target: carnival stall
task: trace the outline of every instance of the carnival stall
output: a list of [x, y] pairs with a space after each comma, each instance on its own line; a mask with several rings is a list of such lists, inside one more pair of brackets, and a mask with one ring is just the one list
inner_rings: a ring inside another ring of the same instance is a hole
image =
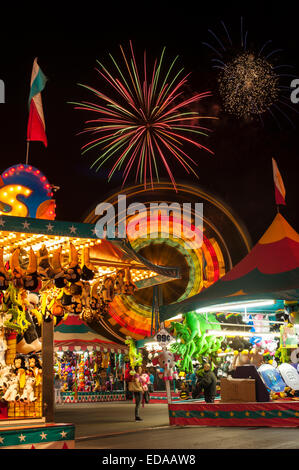
[[[12, 442], [20, 426], [26, 441], [25, 431], [30, 434], [31, 426], [54, 426], [54, 372], [53, 351], [54, 327], [56, 327], [57, 347], [64, 355], [66, 347], [70, 351], [70, 344], [60, 342], [59, 336], [72, 320], [78, 328], [85, 329], [85, 340], [73, 348], [80, 346], [81, 356], [76, 362], [78, 371], [76, 378], [77, 387], [76, 394], [83, 383], [79, 382], [86, 361], [93, 364], [93, 375], [100, 369], [104, 369], [109, 382], [109, 370], [120, 375], [123, 356], [127, 348], [108, 322], [103, 322], [102, 316], [116, 295], [130, 296], [144, 285], [155, 285], [171, 279], [171, 273], [161, 273], [161, 269], [149, 263], [140, 261], [131, 248], [121, 241], [113, 245], [113, 241], [101, 240], [97, 238], [94, 224], [55, 221], [55, 201], [53, 197], [53, 187], [39, 170], [29, 165], [19, 164], [8, 169], [1, 175], [0, 186], [1, 199], [0, 214], [0, 283], [1, 299], [0, 322], [1, 329], [0, 354], [0, 423], [7, 427], [0, 429], [0, 446], [6, 449], [7, 442]], [[74, 429], [62, 432], [62, 440], [54, 445], [63, 446], [66, 441], [65, 436], [74, 436]], [[110, 357], [106, 368], [101, 367], [105, 361], [108, 352]], [[93, 344], [91, 355], [86, 358], [86, 351]], [[72, 438], [68, 443], [68, 447], [75, 445]], [[96, 378], [89, 375], [89, 383]], [[101, 364], [97, 363], [99, 358], [101, 352]], [[114, 256], [113, 260], [106, 253]]]
[[57, 396], [60, 402], [70, 403], [83, 402], [110, 401], [118, 401], [126, 399], [126, 394], [124, 388], [124, 376], [125, 362], [128, 351], [126, 346], [109, 341], [101, 335], [93, 331], [81, 318], [71, 313], [67, 318], [60, 323], [54, 330], [54, 340], [55, 362], [54, 367], [55, 373], [55, 377], [61, 379], [61, 394]]
[[180, 303], [161, 306], [160, 311], [161, 318], [168, 326], [178, 341], [172, 345], [172, 351], [180, 355], [179, 368], [186, 373], [192, 371], [199, 365], [196, 371], [199, 376], [202, 372], [201, 365], [209, 361], [216, 372], [221, 371], [218, 380], [220, 387], [220, 399], [210, 403], [205, 403], [198, 398], [169, 404], [170, 423], [174, 425], [253, 426], [299, 426], [299, 375], [297, 369], [299, 358], [298, 338], [299, 252], [299, 236], [279, 212], [269, 228], [247, 256], [229, 272], [213, 285], [199, 294]]

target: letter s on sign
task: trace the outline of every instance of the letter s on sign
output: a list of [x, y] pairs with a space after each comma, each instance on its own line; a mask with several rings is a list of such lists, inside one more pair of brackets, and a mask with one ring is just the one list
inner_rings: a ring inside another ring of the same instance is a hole
[[290, 97], [293, 104], [298, 104], [299, 102], [299, 79], [293, 79], [291, 83], [291, 88], [295, 88], [291, 93]]
[[[25, 203], [19, 200], [18, 196], [22, 195], [23, 197], [28, 198], [32, 194], [32, 190], [30, 188], [23, 186], [14, 184], [12, 185], [5, 185], [0, 188], [0, 205], [6, 205], [9, 209], [3, 212], [3, 214], [14, 216], [25, 217], [28, 215], [28, 209]], [[2, 211], [1, 206], [0, 209]]]

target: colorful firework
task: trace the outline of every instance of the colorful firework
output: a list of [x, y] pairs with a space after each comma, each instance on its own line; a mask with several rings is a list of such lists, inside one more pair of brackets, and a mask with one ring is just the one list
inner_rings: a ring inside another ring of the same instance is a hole
[[143, 58], [143, 73], [139, 72], [132, 44], [130, 41], [130, 58], [126, 55], [124, 49], [120, 46], [123, 62], [122, 68], [110, 53], [115, 75], [111, 72], [101, 63], [97, 61], [100, 67], [97, 71], [104, 80], [113, 90], [117, 98], [113, 98], [89, 86], [81, 85], [89, 90], [99, 99], [100, 103], [92, 103], [88, 102], [74, 103], [77, 109], [91, 111], [100, 116], [93, 120], [86, 121], [86, 124], [94, 124], [81, 132], [89, 132], [97, 137], [82, 147], [82, 153], [100, 146], [101, 152], [92, 166], [99, 170], [105, 163], [113, 161], [108, 177], [109, 181], [116, 170], [122, 171], [124, 185], [130, 173], [136, 174], [135, 183], [138, 179], [146, 188], [149, 181], [152, 189], [154, 189], [154, 176], [159, 181], [158, 166], [161, 161], [176, 191], [176, 183], [171, 168], [170, 157], [182, 166], [187, 173], [192, 173], [197, 176], [194, 167], [198, 164], [186, 152], [185, 146], [189, 145], [214, 153], [196, 139], [201, 135], [207, 136], [208, 129], [199, 125], [198, 120], [204, 118], [189, 108], [191, 104], [211, 95], [210, 92], [197, 93], [193, 96], [186, 98], [183, 93], [189, 74], [182, 75], [184, 68], [175, 71], [177, 56], [163, 74], [165, 47], [158, 62], [156, 59], [150, 74], [145, 51]]
[[[266, 41], [261, 48], [254, 50], [254, 47], [248, 47], [248, 32], [244, 28], [244, 22], [241, 16], [240, 33], [239, 41], [233, 40], [225, 23], [221, 20], [221, 31], [217, 34], [209, 29], [209, 33], [213, 38], [212, 43], [202, 42], [213, 54], [212, 62], [213, 68], [218, 70], [218, 89], [224, 111], [239, 118], [259, 118], [263, 124], [263, 114], [269, 113], [280, 128], [279, 117], [283, 116], [288, 122], [295, 126], [286, 111], [291, 111], [298, 113], [290, 103], [290, 89], [289, 80], [297, 76], [286, 72], [292, 65], [278, 64], [278, 57], [282, 49], [270, 49], [272, 40]], [[284, 83], [285, 79], [289, 82]]]

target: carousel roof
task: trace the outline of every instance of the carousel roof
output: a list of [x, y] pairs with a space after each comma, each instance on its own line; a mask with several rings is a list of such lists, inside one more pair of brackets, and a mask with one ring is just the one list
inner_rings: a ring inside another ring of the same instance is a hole
[[270, 299], [275, 300], [297, 300], [299, 296], [299, 235], [289, 224], [279, 212], [265, 233], [245, 258], [219, 280], [208, 288], [203, 290], [198, 294], [181, 302], [160, 307], [161, 322], [178, 315], [202, 308], [207, 308], [224, 304], [231, 305], [246, 301]]

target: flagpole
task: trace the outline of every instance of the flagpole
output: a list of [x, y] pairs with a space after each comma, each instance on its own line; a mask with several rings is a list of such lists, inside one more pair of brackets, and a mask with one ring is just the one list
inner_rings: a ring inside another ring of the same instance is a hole
[[29, 149], [29, 142], [27, 139], [27, 143], [26, 158], [26, 166], [28, 163]]

